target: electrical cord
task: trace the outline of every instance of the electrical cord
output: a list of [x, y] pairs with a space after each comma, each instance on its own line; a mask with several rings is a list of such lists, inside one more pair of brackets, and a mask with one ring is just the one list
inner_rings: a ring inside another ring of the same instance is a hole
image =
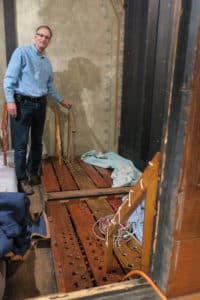
[[[105, 236], [107, 228], [111, 223], [111, 221], [113, 217], [113, 215], [108, 215], [97, 220], [93, 225], [92, 229], [95, 236], [97, 238], [103, 241], [106, 241]], [[129, 222], [124, 223], [126, 224], [119, 224], [119, 227], [116, 234], [113, 237], [113, 242], [117, 245], [119, 245], [121, 240], [123, 240], [126, 242], [130, 241], [133, 237], [132, 228], [132, 224]], [[96, 231], [96, 228], [98, 224], [98, 226], [99, 232], [105, 237], [100, 236]]]
[[122, 278], [122, 282], [123, 281], [127, 279], [131, 276], [136, 275], [138, 275], [146, 279], [147, 281], [151, 286], [154, 290], [159, 296], [162, 300], [167, 300], [167, 298], [162, 292], [156, 285], [153, 281], [147, 274], [140, 270], [133, 270], [131, 271], [126, 275]]

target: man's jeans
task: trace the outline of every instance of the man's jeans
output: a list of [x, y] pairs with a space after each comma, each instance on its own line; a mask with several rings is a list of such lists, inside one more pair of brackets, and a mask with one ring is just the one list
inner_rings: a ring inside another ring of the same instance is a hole
[[[27, 168], [29, 173], [38, 173], [40, 166], [41, 159], [42, 155], [42, 138], [45, 120], [46, 110], [46, 98], [44, 97], [43, 99], [37, 102], [33, 102], [25, 99], [17, 103], [17, 116], [14, 121], [14, 147], [15, 151], [14, 155], [16, 175], [18, 180], [22, 180], [27, 178], [26, 169]], [[30, 150], [28, 157], [28, 162], [26, 162], [27, 150], [27, 146], [29, 138], [29, 132], [31, 137]]]

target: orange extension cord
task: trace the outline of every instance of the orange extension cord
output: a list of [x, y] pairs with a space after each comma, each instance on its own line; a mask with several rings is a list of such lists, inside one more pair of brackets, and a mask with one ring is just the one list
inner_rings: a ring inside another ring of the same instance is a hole
[[160, 297], [163, 300], [167, 300], [166, 296], [165, 296], [152, 280], [147, 274], [140, 270], [133, 270], [131, 271], [126, 275], [122, 278], [122, 281], [126, 280], [128, 278], [133, 275], [138, 275], [146, 279], [147, 281], [155, 291]]

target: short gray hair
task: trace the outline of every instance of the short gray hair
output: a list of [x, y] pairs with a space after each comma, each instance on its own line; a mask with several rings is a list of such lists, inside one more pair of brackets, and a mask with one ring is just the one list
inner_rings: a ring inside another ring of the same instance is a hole
[[49, 32], [50, 33], [50, 37], [54, 36], [53, 35], [53, 33], [50, 27], [46, 25], [40, 25], [40, 26], [36, 28], [36, 33], [42, 28], [46, 28]]

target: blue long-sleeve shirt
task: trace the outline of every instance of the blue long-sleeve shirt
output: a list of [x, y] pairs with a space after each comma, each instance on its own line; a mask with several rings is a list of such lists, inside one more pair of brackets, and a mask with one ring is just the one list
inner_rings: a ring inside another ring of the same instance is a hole
[[40, 55], [37, 49], [34, 45], [21, 47], [16, 48], [11, 57], [4, 79], [4, 90], [7, 103], [8, 102], [14, 102], [14, 94], [17, 93], [22, 95], [36, 97], [40, 97], [45, 95], [49, 95], [53, 97], [57, 102], [61, 102], [62, 99], [56, 90], [53, 80], [53, 74], [52, 67], [50, 61], [46, 55]]

